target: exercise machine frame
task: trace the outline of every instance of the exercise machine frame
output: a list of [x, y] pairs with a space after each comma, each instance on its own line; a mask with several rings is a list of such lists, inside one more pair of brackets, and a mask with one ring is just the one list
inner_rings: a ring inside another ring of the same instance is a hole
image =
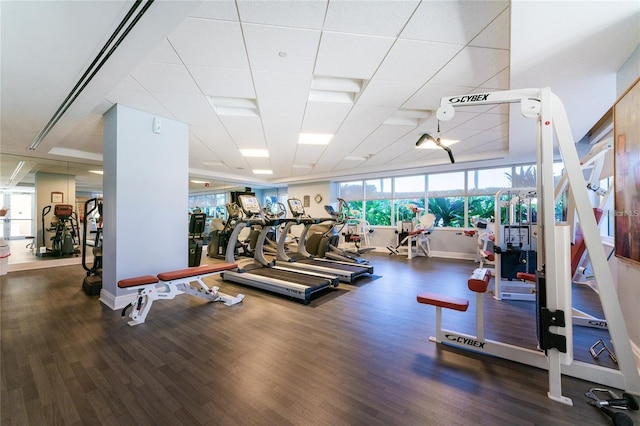
[[[489, 104], [520, 103], [521, 112], [525, 118], [536, 119], [536, 146], [538, 179], [537, 183], [538, 205], [538, 245], [536, 277], [540, 288], [545, 290], [539, 293], [540, 336], [552, 336], [551, 342], [541, 338], [546, 360], [536, 361], [538, 357], [528, 353], [527, 349], [503, 344], [497, 345], [495, 351], [489, 351], [487, 347], [472, 349], [478, 351], [548, 369], [549, 385], [548, 398], [571, 405], [571, 399], [562, 395], [561, 378], [564, 374], [622, 389], [634, 394], [640, 394], [640, 378], [633, 354], [628, 333], [605, 252], [600, 240], [600, 234], [588, 195], [583, 174], [565, 109], [560, 99], [547, 88], [534, 88], [443, 97], [437, 113], [438, 120], [445, 121], [452, 119], [458, 107]], [[569, 224], [556, 224], [554, 210], [555, 200], [553, 170], [554, 148], [554, 134], [564, 165], [569, 194], [580, 222], [586, 247], [589, 253], [600, 300], [618, 360], [618, 370], [589, 364], [573, 360], [572, 351], [573, 343], [571, 309], [571, 283], [569, 254], [570, 240]], [[446, 343], [466, 349], [466, 345], [447, 339]]]

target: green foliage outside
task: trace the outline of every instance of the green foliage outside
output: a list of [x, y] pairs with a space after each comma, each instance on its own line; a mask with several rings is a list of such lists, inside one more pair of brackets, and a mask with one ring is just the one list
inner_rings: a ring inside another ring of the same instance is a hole
[[429, 212], [436, 216], [435, 226], [440, 227], [464, 227], [464, 197], [443, 197], [441, 198], [429, 198]]
[[391, 200], [371, 200], [366, 202], [366, 213], [365, 217], [371, 226], [391, 226]]

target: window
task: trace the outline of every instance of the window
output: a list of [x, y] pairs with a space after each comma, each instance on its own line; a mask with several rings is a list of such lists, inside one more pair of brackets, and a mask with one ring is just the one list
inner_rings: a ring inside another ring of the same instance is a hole
[[453, 195], [464, 195], [465, 191], [465, 172], [456, 172], [452, 173], [433, 174], [428, 176], [428, 193], [429, 197], [435, 197]]
[[364, 192], [363, 181], [355, 181], [353, 182], [347, 182], [341, 183], [339, 189], [340, 197], [346, 200], [364, 200]]
[[[529, 176], [532, 172], [527, 173], [513, 172], [511, 167], [505, 168], [485, 169], [468, 172], [469, 179], [468, 186], [470, 194], [476, 194], [495, 195], [500, 189], [512, 187], [526, 187], [530, 186], [535, 187], [535, 172], [533, 172], [533, 183], [530, 185], [522, 185], [525, 179], [521, 176]], [[534, 167], [533, 165], [528, 168]]]
[[420, 198], [425, 196], [425, 176], [423, 175], [416, 176], [400, 177], [394, 179], [394, 198]]
[[464, 197], [439, 197], [437, 198], [429, 198], [428, 211], [436, 216], [434, 226], [439, 227], [464, 227]]

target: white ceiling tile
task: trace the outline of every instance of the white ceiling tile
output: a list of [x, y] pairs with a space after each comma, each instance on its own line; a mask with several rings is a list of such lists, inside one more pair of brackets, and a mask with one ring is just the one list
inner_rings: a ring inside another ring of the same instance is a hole
[[335, 134], [338, 129], [352, 107], [352, 105], [339, 103], [308, 102], [303, 121], [301, 133]]
[[142, 62], [131, 72], [131, 76], [142, 86], [148, 91], [152, 93], [169, 93], [192, 94], [199, 94], [201, 93], [190, 74], [183, 65]]
[[143, 61], [150, 62], [154, 62], [176, 64], [182, 64], [182, 62], [175, 51], [173, 47], [166, 38], [159, 44]]
[[480, 88], [476, 89], [476, 92], [483, 92], [499, 90], [508, 90], [510, 87], [510, 68], [506, 68], [486, 81], [482, 83]]
[[223, 116], [225, 117], [218, 117], [239, 149], [266, 149], [266, 144], [263, 133], [262, 124], [260, 117], [245, 117]]
[[327, 4], [327, 0], [307, 0], [303, 1], [279, 0], [265, 0], [261, 1], [249, 0], [238, 0], [237, 4], [242, 22], [246, 22], [273, 25], [286, 27], [316, 29], [321, 29], [324, 21]]
[[508, 124], [508, 115], [494, 114], [484, 113], [486, 114], [480, 114], [472, 119], [465, 122], [461, 127], [468, 129], [475, 129], [484, 130], [492, 128], [499, 125]]
[[423, 1], [399, 37], [403, 38], [461, 44], [466, 44], [471, 40], [510, 4], [506, 1], [478, 1]]
[[253, 70], [275, 71], [295, 73], [311, 73], [313, 69], [321, 31], [247, 24], [242, 24], [250, 64]]
[[311, 145], [297, 145], [296, 149], [295, 158], [295, 164], [313, 164], [317, 163], [319, 159], [326, 147], [325, 146]]
[[398, 35], [418, 5], [420, 1], [330, 1], [324, 24], [324, 30], [348, 33], [394, 37]]
[[457, 55], [442, 69], [436, 74], [430, 82], [435, 84], [448, 85], [478, 86], [485, 81], [494, 76], [509, 66], [509, 50], [472, 47], [466, 47]]
[[371, 78], [396, 39], [385, 37], [364, 36], [330, 32], [324, 31], [322, 36], [316, 64], [314, 74], [318, 76], [341, 77], [350, 78], [367, 79]]
[[191, 65], [187, 67], [196, 83], [204, 94], [208, 96], [254, 99], [256, 98], [250, 69], [241, 69], [206, 67]]
[[133, 108], [148, 112], [150, 113], [168, 117], [172, 117], [171, 113], [155, 98], [145, 91], [143, 92], [124, 90], [112, 90], [107, 97], [109, 101], [115, 104], [118, 103]]
[[113, 90], [130, 91], [146, 92], [146, 90], [134, 79], [129, 74], [125, 79], [120, 82]]
[[156, 93], [155, 97], [172, 115], [176, 120], [195, 125], [199, 125], [208, 123], [213, 120], [217, 120], [216, 116], [207, 100], [201, 95], [190, 95], [178, 94]]
[[380, 68], [375, 74], [375, 78], [390, 80], [408, 81], [425, 83], [429, 80], [448, 62], [459, 52], [463, 49], [463, 45], [430, 42], [412, 40], [401, 40], [396, 41]]
[[473, 88], [471, 87], [452, 85], [442, 85], [430, 83], [427, 83], [414, 94], [403, 106], [403, 108], [418, 109], [425, 109], [436, 110], [440, 105], [442, 97], [469, 93]]
[[386, 147], [391, 144], [404, 135], [416, 128], [412, 126], [382, 125], [377, 129], [352, 151], [352, 155], [365, 155], [376, 154]]
[[413, 82], [393, 81], [374, 78], [367, 85], [362, 93], [357, 100], [357, 104], [361, 105], [384, 106], [398, 108], [420, 87], [420, 83]]
[[470, 42], [470, 46], [496, 48], [505, 49], [509, 49], [510, 45], [510, 8], [507, 8], [479, 34]]
[[213, 1], [203, 1], [197, 9], [189, 15], [193, 17], [233, 21], [238, 21], [238, 15], [236, 7], [236, 2], [233, 0], [217, 0]]
[[190, 65], [247, 69], [248, 65], [240, 24], [236, 22], [220, 21], [204, 19], [188, 18], [169, 38], [169, 40], [184, 63]]

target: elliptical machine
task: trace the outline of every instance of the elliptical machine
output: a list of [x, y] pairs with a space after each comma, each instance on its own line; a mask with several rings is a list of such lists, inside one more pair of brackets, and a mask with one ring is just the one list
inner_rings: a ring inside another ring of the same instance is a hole
[[[86, 201], [84, 205], [84, 213], [82, 243], [82, 267], [86, 270], [87, 274], [83, 281], [82, 287], [86, 294], [91, 296], [100, 294], [102, 286], [102, 223], [103, 201], [101, 198], [93, 198]], [[88, 244], [87, 233], [88, 223], [91, 219], [95, 220], [96, 227], [95, 231], [89, 231], [96, 234], [95, 235], [92, 251], [94, 259], [91, 268], [87, 263], [87, 252]]]
[[[42, 257], [61, 257], [78, 255], [79, 251], [75, 248], [79, 244], [78, 237], [79, 232], [77, 216], [71, 204], [57, 204], [53, 207], [54, 213], [49, 228], [45, 227], [45, 216], [50, 213], [52, 209], [51, 205], [44, 207], [42, 213], [42, 244], [41, 249], [35, 254]], [[50, 238], [51, 242], [51, 248], [47, 248], [46, 237], [46, 232], [53, 232], [53, 236]]]

